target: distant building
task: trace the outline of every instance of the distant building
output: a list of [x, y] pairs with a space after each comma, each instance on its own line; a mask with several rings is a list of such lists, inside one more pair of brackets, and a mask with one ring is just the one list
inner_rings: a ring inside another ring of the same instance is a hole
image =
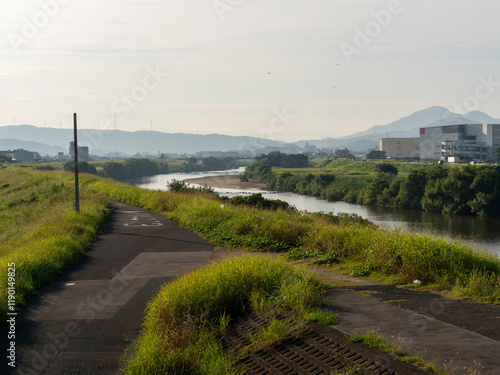
[[426, 160], [447, 160], [451, 157], [456, 156], [469, 157], [475, 161], [485, 161], [491, 158], [496, 159], [496, 149], [500, 147], [500, 124], [462, 124], [423, 128], [420, 129], [420, 149], [421, 159]]
[[309, 143], [306, 143], [304, 147], [304, 153], [315, 153], [317, 150], [317, 146], [315, 145], [309, 145]]
[[387, 157], [396, 159], [398, 158], [402, 158], [406, 159], [411, 158], [416, 158], [420, 157], [420, 138], [383, 138], [379, 140], [379, 151], [385, 151]]
[[40, 154], [37, 152], [33, 152], [25, 150], [21, 148], [18, 148], [20, 149], [5, 151], [0, 151], [0, 155], [4, 155], [12, 158], [12, 161], [23, 162], [32, 162], [40, 160]]
[[333, 157], [336, 158], [348, 158], [352, 157], [352, 156], [347, 148], [343, 149], [336, 149], [333, 153]]
[[224, 156], [224, 153], [221, 151], [203, 151], [199, 152], [196, 152], [196, 157], [201, 158], [206, 158], [210, 157], [219, 158]]
[[[89, 159], [89, 148], [86, 146], [78, 146], [78, 160], [81, 161], [88, 161]], [[70, 156], [73, 160], [74, 158], [74, 142], [70, 142], [69, 153]]]

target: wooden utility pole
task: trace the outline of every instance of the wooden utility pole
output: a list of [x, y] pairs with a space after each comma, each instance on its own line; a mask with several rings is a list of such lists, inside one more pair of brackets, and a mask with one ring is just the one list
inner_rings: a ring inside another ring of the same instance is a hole
[[75, 181], [75, 200], [74, 204], [76, 212], [78, 213], [80, 212], [79, 195], [79, 185], [78, 164], [78, 152], [77, 131], [77, 115], [78, 114], [74, 113], [74, 143], [73, 147], [74, 159]]

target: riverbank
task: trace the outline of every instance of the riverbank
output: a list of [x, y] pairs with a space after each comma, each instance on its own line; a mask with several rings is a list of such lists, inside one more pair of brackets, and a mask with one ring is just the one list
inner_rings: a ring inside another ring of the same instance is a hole
[[266, 190], [266, 184], [259, 181], [255, 179], [249, 179], [248, 183], [240, 180], [239, 176], [209, 176], [211, 177], [206, 177], [191, 179], [186, 179], [182, 181], [190, 184], [197, 184], [203, 186], [207, 186], [217, 188], [233, 189], [248, 190]]
[[496, 256], [477, 251], [467, 244], [448, 241], [430, 236], [380, 229], [373, 225], [360, 222], [353, 215], [337, 214], [307, 213], [283, 210], [273, 211], [227, 204], [217, 195], [205, 192], [197, 194], [155, 190], [148, 190], [88, 176], [87, 183], [110, 198], [122, 201], [161, 213], [176, 221], [182, 226], [199, 234], [216, 245], [249, 249], [255, 251], [270, 251], [286, 253], [290, 259], [303, 259], [319, 264], [345, 264], [346, 272], [356, 276], [377, 276], [395, 284], [411, 284], [416, 279], [424, 285], [432, 285], [439, 290], [453, 290], [457, 295], [487, 302], [500, 303], [500, 259]]

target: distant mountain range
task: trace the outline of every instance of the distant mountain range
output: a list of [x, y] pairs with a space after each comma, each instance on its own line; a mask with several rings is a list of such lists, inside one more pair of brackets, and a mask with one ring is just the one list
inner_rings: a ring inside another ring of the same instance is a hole
[[[79, 144], [89, 146], [91, 154], [102, 155], [110, 152], [151, 154], [164, 153], [191, 154], [202, 151], [226, 151], [247, 149], [258, 150], [268, 147], [281, 147], [286, 146], [285, 142], [242, 136], [233, 136], [217, 134], [201, 135], [147, 131], [129, 132], [117, 130], [92, 130], [80, 129], [79, 134]], [[443, 107], [435, 106], [417, 112], [385, 125], [375, 126], [367, 130], [353, 134], [348, 137], [304, 140], [293, 144], [303, 148], [306, 143], [313, 144], [320, 148], [347, 148], [354, 153], [362, 153], [377, 147], [379, 138], [390, 137], [419, 137], [419, 128], [424, 127], [459, 124], [476, 124], [493, 123], [500, 124], [500, 119], [495, 119], [485, 113], [478, 111], [473, 111], [463, 115], [456, 114]], [[0, 150], [20, 148], [38, 152], [43, 155], [54, 155], [58, 152], [68, 153], [69, 142], [73, 140], [73, 130], [69, 129], [43, 128], [28, 125], [0, 126]]]
[[[177, 133], [173, 134], [153, 131], [145, 131], [131, 132], [116, 130], [100, 130], [78, 129], [78, 142], [80, 146], [88, 146], [91, 154], [102, 155], [109, 153], [125, 153], [130, 155], [138, 153], [145, 154], [170, 153], [185, 154], [191, 154], [202, 151], [226, 151], [247, 149], [252, 150], [261, 149], [267, 147], [279, 147], [285, 144], [284, 142], [241, 136], [231, 136], [218, 134], [200, 135]], [[28, 125], [0, 126], [0, 149], [24, 148], [33, 151], [37, 151], [43, 155], [48, 154], [58, 154], [53, 151], [62, 151], [68, 154], [69, 144], [73, 139], [73, 130], [69, 129], [43, 128]], [[37, 143], [32, 143], [35, 139]]]
[[500, 124], [500, 119], [496, 119], [480, 111], [472, 111], [466, 114], [462, 115], [454, 113], [443, 107], [435, 106], [417, 112], [385, 125], [380, 125], [372, 127], [367, 130], [344, 137], [335, 139], [333, 138], [328, 138], [320, 140], [305, 140], [296, 143], [302, 147], [306, 142], [322, 147], [346, 148], [356, 151], [365, 151], [378, 147], [378, 139], [388, 137], [399, 137], [403, 138], [412, 137], [419, 137], [419, 128], [437, 126], [461, 124]]

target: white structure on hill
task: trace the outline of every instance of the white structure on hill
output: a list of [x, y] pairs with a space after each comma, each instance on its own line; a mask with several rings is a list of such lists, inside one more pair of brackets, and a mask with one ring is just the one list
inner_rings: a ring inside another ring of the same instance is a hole
[[459, 125], [450, 125], [424, 128], [420, 128], [420, 158], [423, 160], [447, 160], [448, 157], [455, 156], [469, 157], [476, 161], [485, 161], [491, 158], [496, 160], [497, 154], [497, 150], [500, 146], [500, 124], [463, 124]]

